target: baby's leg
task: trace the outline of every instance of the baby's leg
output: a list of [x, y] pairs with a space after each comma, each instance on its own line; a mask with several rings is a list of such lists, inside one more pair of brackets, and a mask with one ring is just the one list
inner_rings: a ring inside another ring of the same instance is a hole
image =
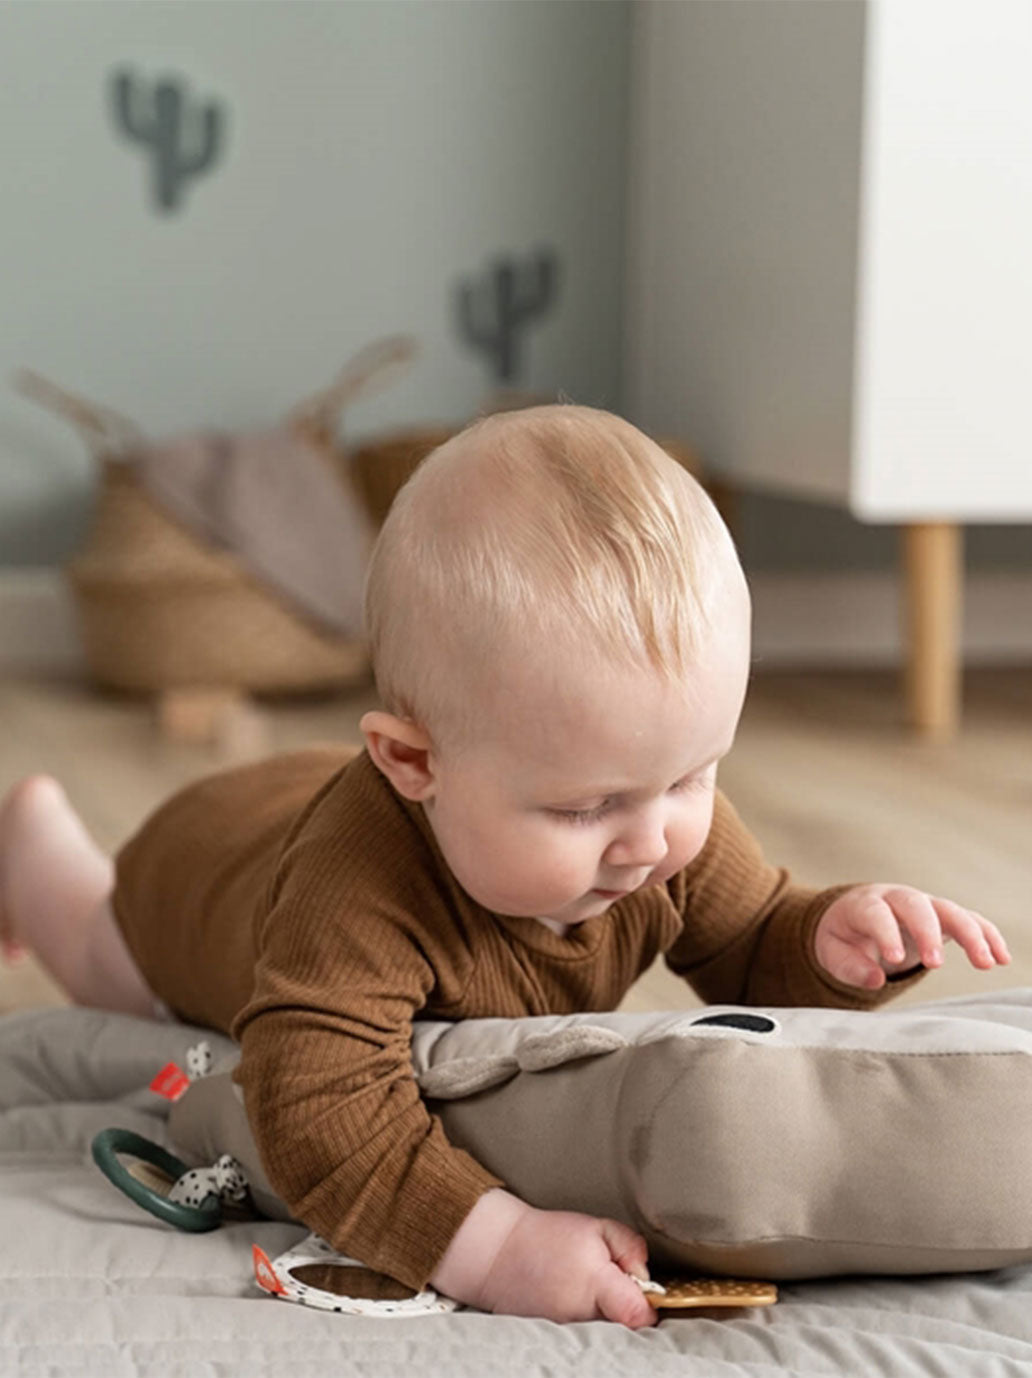
[[76, 1004], [145, 1016], [158, 1015], [162, 1009], [131, 958], [109, 904], [114, 878], [114, 862], [96, 846], [56, 780], [46, 776], [30, 776], [13, 787], [0, 805], [0, 939], [8, 957], [22, 945], [32, 950], [42, 965]]

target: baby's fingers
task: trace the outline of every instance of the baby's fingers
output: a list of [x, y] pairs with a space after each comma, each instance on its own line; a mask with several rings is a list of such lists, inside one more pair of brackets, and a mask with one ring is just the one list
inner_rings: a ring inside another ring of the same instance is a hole
[[1011, 958], [1004, 939], [996, 927], [980, 915], [949, 900], [937, 899], [933, 902], [942, 926], [942, 931], [955, 940], [964, 950], [974, 966], [989, 970], [995, 963], [1008, 964]]
[[870, 959], [873, 966], [878, 967], [880, 958], [890, 964], [901, 962], [906, 955], [903, 937], [894, 907], [888, 901], [888, 896], [871, 895], [860, 907], [851, 923], [851, 927], [856, 936], [853, 941], [855, 947], [861, 949]]
[[[921, 961], [927, 968], [942, 965], [942, 930], [938, 914], [931, 898], [923, 892], [908, 888], [901, 888], [888, 891], [883, 899], [910, 935]], [[889, 955], [889, 961], [900, 961], [903, 957], [903, 950], [901, 945], [898, 950]]]
[[623, 1324], [633, 1329], [654, 1325], [658, 1319], [656, 1312], [647, 1300], [639, 1285], [625, 1272], [615, 1265], [605, 1269], [599, 1281], [596, 1303], [600, 1314], [603, 1318]]
[[649, 1272], [647, 1264], [647, 1245], [645, 1239], [630, 1227], [618, 1221], [603, 1217], [599, 1222], [602, 1228], [602, 1234], [613, 1260], [620, 1268], [644, 1281], [649, 1281]]
[[1011, 955], [1005, 939], [997, 927], [988, 920], [980, 919], [986, 939], [997, 962], [1001, 964], [1009, 964], [1011, 960]]
[[633, 1277], [648, 1281], [647, 1244], [643, 1237], [624, 1223], [604, 1217], [600, 1222], [603, 1236], [614, 1264], [605, 1269], [600, 1282], [596, 1302], [600, 1313], [604, 1318], [621, 1323], [635, 1329], [654, 1324], [658, 1318]]

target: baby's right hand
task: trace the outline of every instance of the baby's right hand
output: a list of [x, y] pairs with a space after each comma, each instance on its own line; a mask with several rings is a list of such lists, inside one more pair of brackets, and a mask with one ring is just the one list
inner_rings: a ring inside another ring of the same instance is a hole
[[630, 1273], [631, 1268], [647, 1279], [645, 1241], [627, 1226], [615, 1221], [571, 1212], [547, 1211], [527, 1207], [527, 1215], [518, 1221], [498, 1253], [484, 1281], [481, 1307], [495, 1312], [543, 1317], [560, 1322], [608, 1319], [635, 1328], [656, 1324], [656, 1314]]
[[[439, 1289], [481, 1309], [499, 1313], [541, 1317], [559, 1322], [610, 1319], [634, 1328], [654, 1325], [658, 1317], [629, 1272], [648, 1278], [646, 1242], [625, 1224], [578, 1213], [535, 1209], [507, 1193], [495, 1191], [482, 1198], [463, 1225], [433, 1279]], [[479, 1254], [483, 1270], [470, 1268], [474, 1253]]]

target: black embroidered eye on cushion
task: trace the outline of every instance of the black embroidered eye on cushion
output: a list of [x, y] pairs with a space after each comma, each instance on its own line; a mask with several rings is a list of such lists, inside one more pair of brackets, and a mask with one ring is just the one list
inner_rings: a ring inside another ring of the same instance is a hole
[[692, 1021], [692, 1026], [715, 1026], [733, 1028], [759, 1033], [769, 1033], [775, 1031], [776, 1025], [772, 1019], [766, 1016], [739, 1012], [708, 1015]]

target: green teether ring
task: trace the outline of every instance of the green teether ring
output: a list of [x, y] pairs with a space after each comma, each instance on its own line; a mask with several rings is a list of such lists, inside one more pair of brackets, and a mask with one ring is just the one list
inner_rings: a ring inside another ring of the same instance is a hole
[[221, 1224], [221, 1203], [215, 1195], [210, 1196], [198, 1207], [171, 1201], [135, 1178], [120, 1161], [119, 1154], [129, 1154], [144, 1161], [169, 1176], [173, 1182], [189, 1170], [187, 1166], [160, 1146], [129, 1130], [110, 1128], [98, 1133], [92, 1141], [92, 1155], [98, 1167], [114, 1185], [144, 1210], [179, 1229], [192, 1232], [211, 1231]]

